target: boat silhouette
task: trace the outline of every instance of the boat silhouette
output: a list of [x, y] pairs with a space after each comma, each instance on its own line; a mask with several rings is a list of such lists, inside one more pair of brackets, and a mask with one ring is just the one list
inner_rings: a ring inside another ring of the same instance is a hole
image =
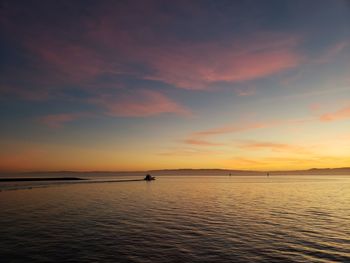
[[154, 177], [149, 174], [147, 174], [144, 179], [146, 181], [150, 181], [155, 180], [155, 177]]

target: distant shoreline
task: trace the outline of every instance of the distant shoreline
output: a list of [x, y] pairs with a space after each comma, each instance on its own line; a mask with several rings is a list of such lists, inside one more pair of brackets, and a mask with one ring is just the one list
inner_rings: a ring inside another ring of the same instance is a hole
[[230, 175], [235, 176], [266, 176], [268, 172], [270, 176], [279, 175], [350, 175], [350, 167], [343, 167], [339, 168], [313, 168], [305, 170], [281, 170], [267, 171], [245, 170], [221, 169], [169, 169], [157, 170], [135, 171], [38, 171], [16, 172], [12, 172], [0, 171], [0, 182], [7, 178], [11, 179], [15, 179], [19, 181], [30, 181], [28, 180], [20, 180], [18, 179], [39, 178], [44, 181], [47, 177], [50, 180], [83, 180], [87, 176], [137, 176], [145, 177], [145, 174], [150, 174], [154, 176], [226, 176]]
[[52, 177], [50, 178], [0, 178], [0, 182], [13, 182], [30, 181], [68, 181], [83, 180], [87, 180], [89, 179], [85, 179], [76, 177]]

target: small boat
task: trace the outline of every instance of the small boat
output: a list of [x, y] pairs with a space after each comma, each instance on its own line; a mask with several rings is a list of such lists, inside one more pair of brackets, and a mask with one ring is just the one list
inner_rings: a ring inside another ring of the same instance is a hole
[[155, 177], [154, 177], [149, 174], [147, 174], [144, 179], [146, 181], [150, 181], [155, 180]]

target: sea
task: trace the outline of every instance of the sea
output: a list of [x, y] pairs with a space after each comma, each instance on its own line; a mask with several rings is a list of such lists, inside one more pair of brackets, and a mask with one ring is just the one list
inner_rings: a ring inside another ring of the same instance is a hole
[[329, 175], [315, 176], [271, 176], [157, 176], [156, 181], [136, 181], [120, 182], [120, 180], [131, 178], [143, 179], [139, 176], [127, 177], [110, 176], [102, 178], [97, 176], [85, 181], [15, 182], [0, 182], [0, 262], [7, 262], [198, 262], [350, 262], [350, 176]]

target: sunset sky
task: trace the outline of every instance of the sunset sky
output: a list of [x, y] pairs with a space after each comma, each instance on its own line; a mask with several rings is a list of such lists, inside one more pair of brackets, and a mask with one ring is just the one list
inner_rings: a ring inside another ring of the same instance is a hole
[[222, 1], [21, 1], [5, 1], [1, 2], [0, 155], [0, 171], [64, 170], [137, 170], [175, 168], [219, 168], [261, 170], [296, 169], [350, 166], [350, 1], [343, 0], [285, 1]]

